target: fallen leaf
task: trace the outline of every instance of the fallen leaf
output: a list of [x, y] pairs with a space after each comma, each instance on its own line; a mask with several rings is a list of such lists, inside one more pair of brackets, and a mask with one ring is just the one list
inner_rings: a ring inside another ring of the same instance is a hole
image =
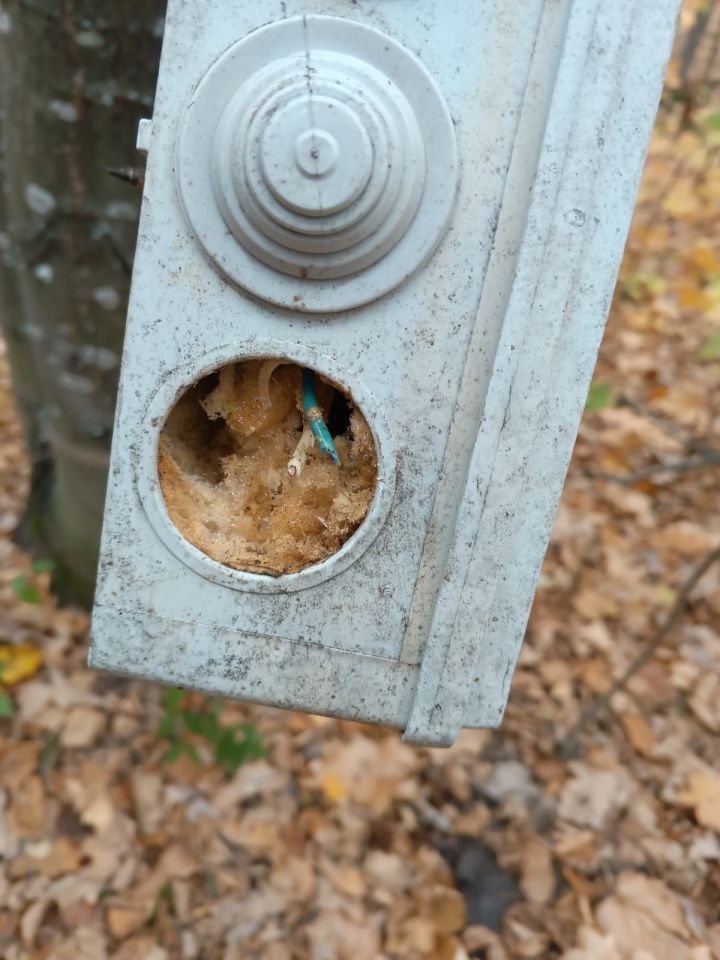
[[266, 947], [262, 954], [262, 960], [292, 960], [292, 954], [289, 947], [285, 944], [280, 942], [275, 942]]
[[314, 787], [321, 789], [325, 797], [332, 802], [348, 801], [372, 809], [376, 815], [382, 816], [397, 802], [414, 798], [418, 792], [418, 784], [414, 775], [420, 763], [419, 754], [401, 741], [389, 739], [374, 740], [362, 735], [357, 735], [346, 741], [332, 743], [325, 755], [311, 763], [311, 782]]
[[624, 960], [623, 956], [619, 951], [612, 935], [608, 934], [603, 934], [591, 927], [582, 927], [578, 934], [578, 946], [562, 953], [562, 960]]
[[364, 873], [359, 869], [350, 865], [340, 864], [336, 865], [326, 860], [323, 864], [323, 873], [337, 890], [351, 897], [359, 898], [365, 896], [367, 885]]
[[530, 902], [542, 904], [547, 903], [551, 900], [556, 884], [552, 853], [547, 843], [539, 837], [531, 837], [522, 846], [522, 870], [520, 884], [521, 889]]
[[130, 782], [134, 805], [143, 832], [150, 834], [157, 829], [165, 813], [162, 799], [163, 784], [162, 777], [156, 772], [148, 772], [138, 768], [131, 773]]
[[322, 778], [321, 784], [323, 793], [326, 799], [330, 802], [337, 802], [345, 799], [348, 792], [347, 787], [337, 775], [330, 774]]
[[720, 534], [714, 532], [705, 525], [684, 520], [667, 525], [654, 536], [654, 543], [662, 549], [669, 549], [681, 556], [693, 558], [702, 556], [712, 550], [720, 544]]
[[705, 771], [695, 771], [688, 774], [688, 786], [687, 790], [678, 794], [676, 799], [678, 803], [692, 807], [698, 823], [720, 833], [720, 773]]
[[619, 609], [616, 598], [608, 591], [589, 588], [580, 589], [574, 596], [572, 602], [575, 609], [581, 618], [590, 621], [607, 617], [611, 618], [618, 617]]
[[157, 945], [155, 937], [147, 935], [140, 935], [124, 941], [117, 950], [113, 952], [111, 960], [164, 960], [167, 956], [167, 951]]
[[475, 803], [471, 809], [458, 815], [454, 821], [454, 832], [459, 835], [477, 838], [481, 836], [493, 819], [493, 815], [488, 806], [483, 803]]
[[116, 810], [109, 796], [100, 794], [81, 812], [81, 821], [86, 825], [94, 829], [96, 832], [101, 833], [110, 827], [116, 815]]
[[46, 841], [36, 845], [28, 844], [23, 855], [15, 859], [9, 867], [9, 874], [14, 877], [20, 877], [38, 873], [50, 879], [54, 879], [77, 870], [80, 864], [80, 857], [78, 851], [68, 838], [61, 836], [50, 843]]
[[626, 873], [619, 877], [615, 893], [601, 902], [596, 911], [596, 919], [599, 926], [614, 939], [623, 955], [634, 956], [640, 951], [646, 951], [653, 957], [660, 956], [665, 960], [690, 960], [690, 945], [687, 940], [689, 933], [680, 901], [661, 880], [634, 873]]
[[588, 826], [600, 830], [626, 805], [633, 791], [633, 781], [623, 767], [612, 770], [596, 770], [581, 764], [574, 764], [573, 769], [574, 775], [566, 784], [561, 794], [558, 812], [560, 817], [581, 826]]
[[402, 922], [398, 929], [389, 934], [384, 947], [389, 954], [402, 956], [413, 952], [417, 952], [423, 955], [431, 955], [436, 946], [437, 938], [437, 933], [433, 924], [425, 917], [413, 916]]
[[528, 767], [518, 761], [505, 761], [493, 765], [489, 778], [482, 785], [482, 790], [491, 800], [501, 803], [517, 804], [521, 806], [528, 806], [537, 801], [540, 791]]
[[467, 950], [472, 954], [480, 953], [498, 941], [499, 938], [496, 932], [483, 925], [476, 924], [467, 926], [463, 934], [463, 941]]
[[655, 745], [655, 737], [651, 726], [647, 719], [641, 714], [625, 714], [620, 717], [622, 725], [628, 740], [635, 750], [645, 756], [650, 755]]
[[61, 734], [61, 742], [65, 748], [85, 748], [91, 746], [105, 730], [106, 724], [106, 715], [93, 707], [79, 706], [73, 708], [68, 712], [63, 730]]
[[106, 913], [108, 927], [114, 937], [121, 939], [138, 930], [149, 918], [152, 908], [152, 904], [145, 905], [130, 903], [108, 906]]
[[30, 644], [17, 644], [17, 645], [2, 643], [0, 647], [0, 683], [9, 687], [13, 686], [35, 675], [43, 665], [44, 659], [40, 649]]
[[306, 860], [299, 857], [289, 857], [283, 859], [273, 870], [270, 881], [273, 888], [286, 896], [289, 902], [298, 903], [308, 903], [313, 899], [317, 891], [317, 879], [313, 865]]
[[17, 743], [10, 741], [1, 741], [0, 746], [0, 786], [10, 790], [15, 790], [37, 770], [38, 757], [41, 745], [39, 741], [25, 741]]
[[647, 876], [640, 873], [628, 872], [620, 875], [617, 882], [616, 893], [623, 901], [647, 912], [655, 917], [663, 928], [682, 937], [689, 937], [690, 934], [681, 898], [661, 879]]
[[309, 944], [308, 960], [369, 960], [376, 960], [380, 954], [380, 935], [373, 923], [353, 921], [338, 910], [321, 910], [314, 920], [304, 928]]
[[413, 877], [411, 865], [407, 860], [395, 854], [377, 850], [373, 850], [367, 855], [364, 865], [364, 870], [372, 888], [381, 887], [394, 893], [399, 894], [405, 891], [411, 886]]
[[61, 941], [54, 949], [52, 953], [52, 960], [107, 960], [107, 947], [105, 939], [100, 930], [90, 927], [85, 927], [71, 932], [69, 936]]
[[239, 804], [261, 797], [266, 797], [277, 792], [286, 790], [288, 786], [288, 775], [282, 770], [278, 769], [267, 762], [262, 760], [247, 763], [242, 766], [227, 785], [218, 791], [213, 800], [215, 807], [222, 811], [230, 810]]
[[45, 899], [39, 899], [30, 905], [23, 913], [20, 922], [20, 931], [23, 944], [29, 947], [33, 947], [36, 936], [44, 917], [50, 905], [49, 901]]
[[579, 866], [588, 866], [594, 863], [597, 856], [597, 836], [593, 831], [587, 830], [579, 831], [573, 828], [569, 828], [569, 832], [560, 837], [555, 844], [554, 849], [555, 855], [560, 859]]
[[441, 935], [435, 938], [432, 954], [433, 960], [468, 960], [468, 955], [460, 941], [454, 936]]
[[710, 671], [701, 676], [695, 688], [689, 697], [688, 702], [693, 712], [704, 725], [713, 733], [720, 733], [720, 675], [716, 672]]
[[461, 930], [466, 924], [466, 908], [465, 899], [459, 891], [451, 887], [435, 886], [427, 889], [421, 889], [418, 893], [418, 899], [422, 916], [434, 927], [437, 932], [444, 934], [451, 934]]
[[713, 954], [712, 954], [709, 946], [705, 945], [697, 945], [699, 946], [691, 947], [689, 955], [691, 960], [713, 960]]
[[524, 903], [516, 903], [510, 907], [503, 917], [503, 942], [513, 955], [529, 960], [546, 956], [550, 943], [550, 937], [547, 931], [541, 923], [534, 907]]
[[647, 664], [632, 677], [628, 684], [628, 690], [636, 696], [649, 701], [650, 705], [659, 707], [675, 701], [677, 693], [670, 682], [666, 665], [655, 661]]
[[609, 663], [604, 659], [597, 658], [589, 660], [582, 665], [580, 673], [582, 681], [591, 691], [597, 694], [602, 694], [607, 692], [612, 685], [613, 679]]
[[714, 960], [720, 960], [720, 923], [717, 923], [707, 928], [706, 933], [707, 939], [711, 949]]
[[694, 861], [709, 861], [713, 860], [720, 863], [720, 837], [714, 832], [708, 831], [703, 834], [695, 838], [688, 849], [688, 857]]
[[9, 811], [9, 818], [17, 835], [27, 839], [36, 839], [46, 835], [51, 826], [52, 805], [48, 799], [44, 784], [40, 777], [33, 775], [28, 779], [14, 792], [12, 804]]

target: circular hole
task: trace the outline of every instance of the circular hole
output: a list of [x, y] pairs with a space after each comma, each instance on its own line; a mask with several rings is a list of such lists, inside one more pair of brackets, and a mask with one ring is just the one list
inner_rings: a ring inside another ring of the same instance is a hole
[[186, 390], [172, 409], [161, 432], [158, 451], [158, 480], [169, 516], [183, 537], [212, 559], [237, 570], [271, 576], [295, 573], [317, 564], [336, 553], [361, 525], [371, 507], [377, 484], [377, 452], [370, 426], [348, 392], [324, 377], [281, 357], [230, 363], [210, 373]]

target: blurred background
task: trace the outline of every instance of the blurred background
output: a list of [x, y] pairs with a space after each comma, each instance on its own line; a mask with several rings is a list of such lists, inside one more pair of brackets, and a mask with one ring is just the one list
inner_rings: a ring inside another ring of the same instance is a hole
[[0, 363], [0, 955], [7, 960], [375, 960], [379, 958], [627, 960], [720, 960], [720, 381], [720, 5], [687, 0], [608, 327], [503, 727], [498, 731], [465, 731], [450, 751], [406, 747], [392, 731], [225, 702], [87, 671], [87, 631], [140, 195], [134, 139], [139, 118], [151, 115], [165, 4], [135, 0], [2, 0], [0, 11], [0, 314], [4, 336]]

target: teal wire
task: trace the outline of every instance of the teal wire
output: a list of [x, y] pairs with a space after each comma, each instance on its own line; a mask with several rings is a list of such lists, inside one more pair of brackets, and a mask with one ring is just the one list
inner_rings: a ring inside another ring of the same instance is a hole
[[317, 398], [315, 372], [306, 368], [302, 369], [302, 395], [304, 415], [316, 440], [321, 453], [329, 455], [335, 464], [340, 465], [340, 460], [333, 439], [323, 419]]

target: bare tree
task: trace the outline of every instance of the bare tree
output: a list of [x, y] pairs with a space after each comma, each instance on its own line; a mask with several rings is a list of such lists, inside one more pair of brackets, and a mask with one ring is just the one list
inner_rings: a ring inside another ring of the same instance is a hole
[[680, 61], [682, 82], [684, 87], [695, 93], [704, 86], [715, 89], [720, 83], [720, 5], [709, 3], [699, 11], [694, 24], [683, 39]]
[[92, 595], [126, 307], [140, 196], [138, 189], [108, 175], [107, 168], [135, 164], [134, 140], [138, 119], [151, 113], [163, 22], [162, 0], [1, 0], [0, 13], [0, 312], [11, 364], [14, 385], [33, 467], [31, 495], [19, 535], [25, 545], [56, 562], [56, 582], [62, 596], [87, 601]]

